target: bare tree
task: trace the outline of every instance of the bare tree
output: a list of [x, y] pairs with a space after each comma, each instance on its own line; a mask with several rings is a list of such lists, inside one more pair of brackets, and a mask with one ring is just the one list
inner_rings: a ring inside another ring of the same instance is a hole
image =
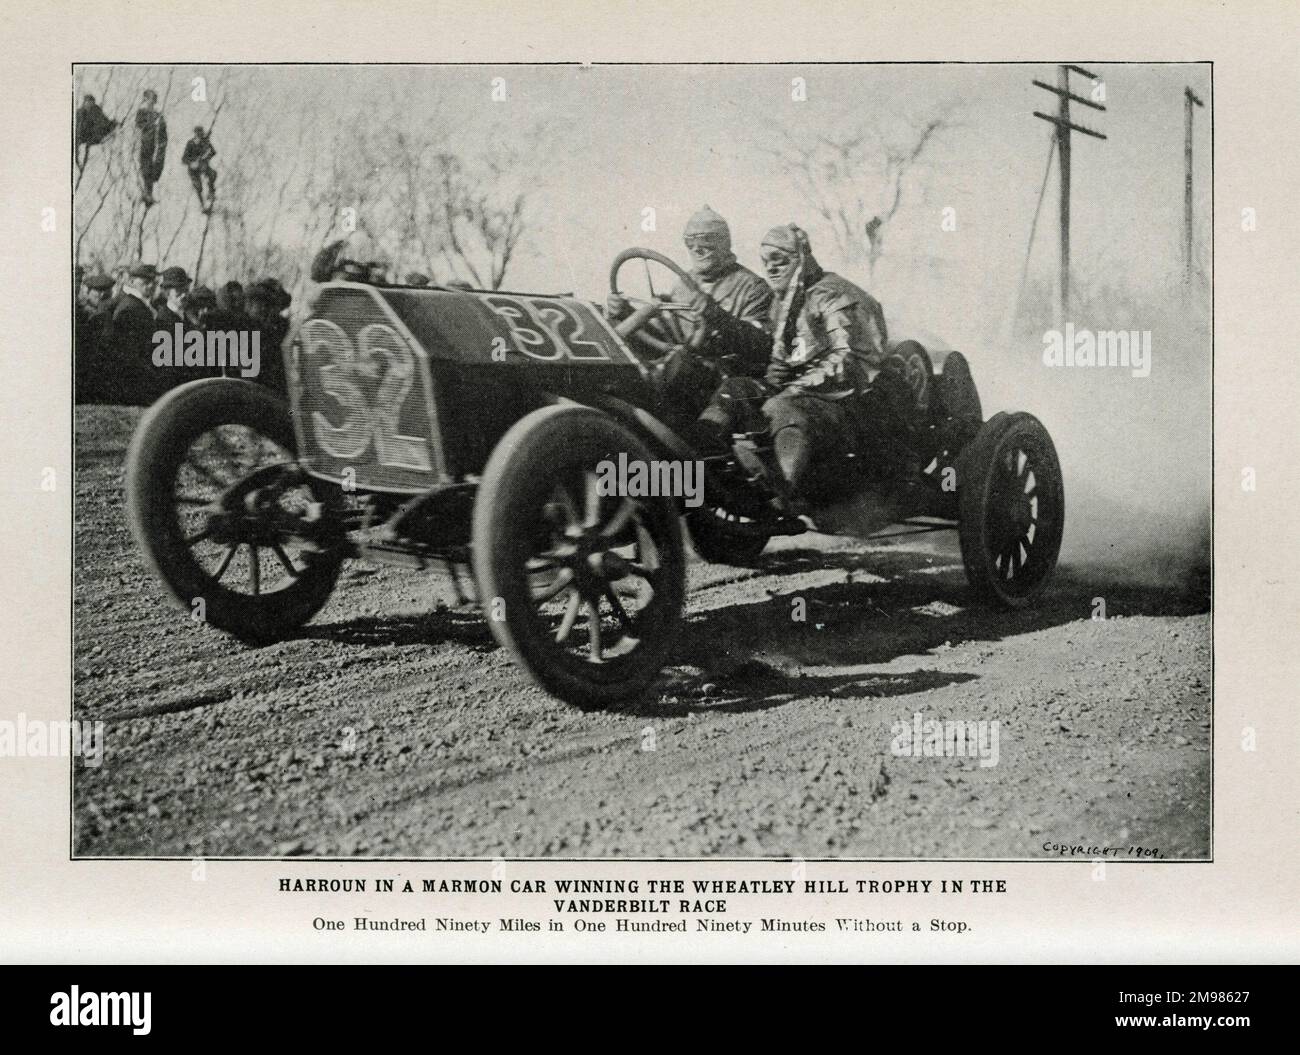
[[[546, 153], [537, 149], [544, 132], [493, 134], [447, 108], [414, 76], [405, 92], [391, 82], [352, 81], [347, 107], [338, 107], [338, 97], [282, 91], [283, 73], [254, 68], [222, 71], [211, 87], [215, 108], [201, 120], [210, 129], [219, 112], [226, 134], [219, 146], [219, 185], [211, 215], [198, 215], [189, 193], [176, 193], [181, 181], [169, 177], [152, 209], [142, 204], [136, 170], [135, 136], [119, 133], [86, 158], [74, 194], [76, 256], [110, 265], [151, 253], [158, 266], [184, 261], [199, 281], [276, 275], [291, 290], [298, 284], [314, 251], [332, 239], [355, 233], [348, 255], [385, 260], [397, 271], [417, 269], [446, 279], [461, 278], [481, 287], [501, 288], [526, 229], [528, 198], [539, 183]], [[165, 101], [174, 75], [183, 84], [189, 73], [180, 67], [87, 67], [78, 72], [78, 91], [90, 90], [121, 111], [124, 127], [143, 88], [156, 85]]]
[[464, 149], [429, 110], [398, 104], [387, 118], [377, 121], [372, 111], [360, 116], [335, 144], [333, 173], [327, 196], [332, 214], [344, 208], [353, 209], [358, 232], [396, 271], [417, 269], [450, 279], [462, 279], [479, 288], [500, 289], [525, 229], [529, 192], [538, 183], [540, 166], [533, 162], [534, 147], [542, 134], [486, 136], [486, 144], [476, 151]]
[[811, 135], [776, 123], [770, 126], [771, 134], [758, 146], [778, 160], [809, 207], [831, 227], [840, 256], [849, 264], [865, 263], [871, 278], [884, 251], [886, 232], [902, 206], [907, 191], [923, 178], [923, 162], [943, 135], [957, 126], [950, 106], [921, 119], [895, 121], [888, 127], [883, 123], [861, 123], [829, 133]]
[[[129, 253], [135, 223], [134, 212], [136, 179], [132, 136], [129, 131], [129, 109], [121, 115], [119, 129], [95, 149], [86, 151], [77, 175], [74, 191], [74, 257], [79, 264], [87, 256], [104, 267], [124, 259]], [[93, 92], [108, 114], [131, 105], [145, 82], [146, 70], [136, 67], [90, 68], [78, 77], [78, 94]]]
[[527, 193], [512, 181], [510, 174], [517, 170], [518, 158], [499, 152], [486, 157], [477, 165], [468, 164], [453, 154], [441, 153], [434, 159], [441, 193], [442, 223], [436, 230], [441, 239], [440, 250], [456, 273], [467, 273], [474, 285], [484, 288], [500, 289], [523, 230]]

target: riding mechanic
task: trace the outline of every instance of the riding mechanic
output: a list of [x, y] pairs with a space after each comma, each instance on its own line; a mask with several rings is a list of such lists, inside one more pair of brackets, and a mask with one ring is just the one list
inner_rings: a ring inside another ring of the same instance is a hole
[[879, 480], [896, 481], [907, 475], [909, 454], [905, 436], [912, 395], [902, 375], [884, 368], [887, 352], [887, 329], [880, 303], [862, 288], [818, 265], [805, 232], [792, 223], [772, 228], [764, 237], [760, 249], [765, 272], [775, 295], [772, 308], [773, 349], [764, 380], [771, 395], [762, 405], [780, 476], [775, 482], [785, 506], [796, 511], [807, 498], [822, 499], [832, 496], [842, 484], [842, 464], [836, 456], [854, 452], [868, 457], [866, 468]]

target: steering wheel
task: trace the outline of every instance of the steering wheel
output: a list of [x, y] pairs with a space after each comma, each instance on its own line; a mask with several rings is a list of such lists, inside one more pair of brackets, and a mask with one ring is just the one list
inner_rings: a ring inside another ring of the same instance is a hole
[[[678, 345], [692, 353], [701, 348], [707, 329], [692, 306], [656, 298], [647, 263], [646, 270], [647, 280], [652, 300], [623, 296], [633, 308], [633, 312], [614, 327], [619, 336], [637, 342], [656, 360], [667, 358]], [[610, 274], [610, 293], [619, 294], [618, 277], [623, 264], [635, 259], [655, 262], [668, 269], [691, 291], [700, 292], [694, 278], [669, 257], [650, 249], [633, 247], [619, 253], [614, 259]], [[647, 332], [646, 328], [651, 319], [659, 319], [672, 340], [665, 341]], [[688, 337], [682, 324], [681, 315], [694, 316], [695, 326]]]

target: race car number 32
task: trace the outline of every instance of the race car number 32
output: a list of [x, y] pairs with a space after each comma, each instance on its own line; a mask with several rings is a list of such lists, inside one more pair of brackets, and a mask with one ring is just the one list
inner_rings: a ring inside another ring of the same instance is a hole
[[[401, 409], [413, 386], [417, 364], [412, 350], [393, 327], [380, 323], [366, 325], [358, 332], [355, 346], [341, 326], [319, 317], [305, 322], [302, 334], [304, 353], [310, 363], [307, 375], [315, 373], [321, 393], [339, 406], [343, 419], [336, 425], [320, 410], [312, 410], [310, 418], [315, 439], [327, 454], [342, 461], [357, 462], [365, 458], [373, 442], [375, 458], [380, 465], [426, 472], [431, 468], [427, 442], [423, 437], [402, 435], [398, 430]], [[366, 388], [374, 388], [373, 400], [366, 395]]]
[[575, 360], [608, 361], [610, 357], [600, 342], [591, 340], [583, 321], [573, 306], [558, 300], [544, 300], [495, 294], [482, 297], [483, 301], [497, 317], [505, 323], [505, 335], [519, 352], [531, 358], [551, 362], [564, 359]]

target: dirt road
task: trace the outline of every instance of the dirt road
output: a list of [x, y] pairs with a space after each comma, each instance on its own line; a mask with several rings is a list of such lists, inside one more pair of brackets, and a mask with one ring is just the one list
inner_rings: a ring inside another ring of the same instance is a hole
[[[257, 650], [241, 645], [170, 608], [133, 548], [122, 510], [123, 456], [137, 410], [82, 406], [77, 409], [74, 716], [106, 723], [104, 765], [74, 768], [75, 852], [87, 856], [407, 856], [1031, 858], [1060, 855], [1051, 845], [1153, 850], [1165, 859], [1210, 856], [1210, 621], [1203, 589], [1137, 587], [1098, 571], [1065, 566], [1035, 609], [1011, 615], [971, 605], [954, 540], [939, 535], [867, 545], [820, 538], [776, 544], [757, 570], [691, 564], [688, 617], [674, 666], [651, 697], [624, 713], [583, 714], [545, 695], [506, 659], [475, 609], [458, 607], [446, 577], [354, 563], [326, 609], [294, 639]], [[998, 722], [996, 759], [897, 754], [900, 730], [933, 721]]]

